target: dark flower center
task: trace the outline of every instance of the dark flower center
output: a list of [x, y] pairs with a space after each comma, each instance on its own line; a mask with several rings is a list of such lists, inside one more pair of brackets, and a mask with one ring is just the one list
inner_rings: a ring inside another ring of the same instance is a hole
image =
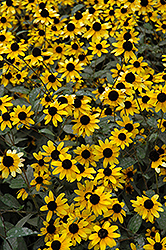
[[4, 17], [3, 16], [0, 20], [1, 20], [1, 23], [6, 23], [7, 19]]
[[142, 102], [145, 103], [146, 103], [151, 99], [147, 96], [143, 96], [142, 98]]
[[98, 236], [102, 239], [106, 238], [108, 234], [108, 231], [105, 229], [103, 228], [98, 231]]
[[57, 18], [56, 17], [52, 18], [54, 19], [54, 24], [57, 24], [61, 21]]
[[153, 201], [149, 199], [144, 202], [144, 207], [147, 209], [152, 209], [154, 205]]
[[121, 209], [121, 205], [119, 204], [114, 204], [112, 208], [115, 213], [120, 213]]
[[59, 158], [60, 152], [56, 149], [52, 151], [51, 154], [51, 158], [54, 160], [58, 160]]
[[8, 7], [12, 6], [13, 2], [12, 0], [6, 0], [6, 4]]
[[131, 72], [127, 74], [126, 74], [125, 78], [126, 82], [133, 83], [135, 80], [135, 75]]
[[46, 5], [45, 3], [41, 2], [39, 5], [40, 10], [41, 9], [44, 9]]
[[98, 31], [102, 30], [101, 29], [101, 24], [99, 22], [95, 22], [93, 25], [93, 30]]
[[67, 104], [68, 103], [67, 98], [66, 98], [62, 96], [63, 97], [59, 97], [58, 100], [58, 102], [61, 104]]
[[129, 41], [127, 41], [123, 43], [123, 49], [126, 51], [131, 51], [133, 47], [132, 43]]
[[116, 86], [117, 89], [125, 89], [125, 85], [122, 83], [118, 83]]
[[41, 184], [43, 182], [43, 178], [39, 176], [40, 177], [38, 177], [35, 179], [37, 183], [37, 184]]
[[106, 108], [105, 113], [105, 115], [112, 115], [112, 109], [110, 108]]
[[40, 14], [41, 16], [47, 18], [45, 17], [49, 17], [49, 13], [46, 9], [42, 9], [41, 13]]
[[101, 86], [99, 88], [98, 86], [98, 91], [101, 95], [105, 90], [105, 88]]
[[79, 168], [80, 174], [84, 172], [85, 170], [84, 166], [83, 165], [78, 163], [77, 166], [78, 170]]
[[0, 35], [0, 40], [1, 42], [5, 41], [6, 37], [4, 35]]
[[74, 234], [78, 232], [79, 230], [79, 228], [77, 224], [76, 223], [72, 223], [69, 227], [69, 231]]
[[105, 148], [103, 151], [103, 153], [104, 157], [109, 158], [112, 156], [113, 152], [110, 148]]
[[125, 129], [129, 132], [131, 132], [133, 129], [133, 125], [130, 123], [129, 123], [125, 125]]
[[53, 107], [50, 107], [48, 110], [48, 112], [51, 116], [55, 116], [53, 115], [57, 114], [57, 108]]
[[5, 73], [5, 77], [8, 81], [9, 80], [12, 78], [12, 74], [10, 72], [6, 74]]
[[82, 125], [86, 125], [89, 124], [90, 120], [90, 119], [87, 115], [83, 115], [80, 119], [80, 121]]
[[18, 118], [21, 120], [25, 120], [27, 118], [27, 114], [23, 111], [18, 114]]
[[1, 99], [0, 100], [0, 105], [2, 105], [2, 103], [3, 103]]
[[139, 3], [143, 6], [141, 7], [146, 7], [148, 4], [148, 0], [141, 0], [141, 3]]
[[131, 37], [131, 34], [128, 32], [124, 34], [124, 38], [127, 42]]
[[47, 204], [48, 210], [52, 211], [56, 210], [57, 206], [56, 202], [55, 201], [51, 201]]
[[165, 122], [164, 120], [163, 125], [166, 129], [166, 121]]
[[125, 101], [124, 103], [125, 105], [126, 110], [127, 109], [131, 108], [132, 105], [130, 101]]
[[50, 102], [51, 100], [49, 96], [46, 96], [45, 99], [46, 102]]
[[122, 8], [121, 11], [122, 14], [125, 14], [127, 12], [127, 8]]
[[54, 250], [59, 250], [61, 247], [61, 242], [57, 240], [53, 241], [51, 244], [51, 248]]
[[3, 121], [9, 121], [10, 119], [10, 114], [8, 112], [4, 112], [6, 113], [2, 114], [2, 117]]
[[81, 104], [81, 100], [78, 98], [77, 97], [74, 101], [74, 107], [76, 108], [80, 108], [82, 103]]
[[155, 237], [155, 232], [151, 232], [150, 235], [151, 237]]
[[137, 61], [135, 61], [133, 65], [134, 65], [135, 68], [139, 68], [140, 67], [140, 63]]
[[159, 158], [159, 154], [156, 150], [152, 150], [149, 155], [150, 160], [154, 161], [153, 162], [157, 161], [160, 157]]
[[81, 155], [84, 159], [88, 159], [90, 156], [90, 152], [86, 149], [83, 151], [82, 151]]
[[161, 77], [163, 78], [161, 79], [166, 80], [166, 74]]
[[16, 77], [19, 81], [21, 78], [21, 74], [16, 74]]
[[42, 30], [40, 30], [39, 33], [40, 36], [44, 36], [45, 34], [46, 33]]
[[66, 67], [66, 69], [70, 72], [74, 70], [75, 68], [75, 67], [73, 63], [68, 63]]
[[13, 51], [17, 51], [19, 49], [19, 45], [17, 43], [13, 43], [11, 46], [11, 50]]
[[62, 220], [64, 223], [67, 223], [67, 219], [70, 217], [67, 215], [65, 215]]
[[162, 250], [163, 248], [162, 249], [162, 244], [158, 242], [156, 242], [153, 247], [154, 249], [155, 250]]
[[56, 77], [52, 74], [48, 76], [48, 78], [49, 82], [54, 83], [56, 81]]
[[76, 12], [75, 17], [76, 20], [79, 20], [83, 17], [81, 12]]
[[166, 29], [166, 24], [162, 24], [162, 28], [165, 29]]
[[78, 56], [79, 60], [82, 61], [85, 59], [85, 55], [82, 54]]
[[41, 158], [38, 162], [39, 165], [42, 166], [44, 165], [44, 160], [42, 159]]
[[100, 199], [100, 197], [96, 194], [91, 194], [90, 198], [90, 202], [94, 205], [97, 205], [99, 203]]
[[10, 156], [4, 156], [3, 159], [3, 164], [5, 167], [9, 167], [13, 165], [14, 161], [12, 157]]
[[89, 8], [89, 13], [92, 14], [95, 12], [95, 9], [92, 7]]
[[113, 16], [115, 12], [114, 11], [113, 9], [109, 11], [109, 15], [112, 16]]
[[102, 49], [102, 45], [101, 44], [97, 44], [96, 47], [99, 51], [100, 50]]
[[118, 136], [118, 138], [122, 141], [124, 141], [126, 139], [126, 135], [124, 133], [120, 133]]
[[70, 31], [74, 31], [75, 27], [76, 26], [72, 23], [69, 23], [67, 26], [67, 30]]
[[53, 225], [51, 224], [47, 227], [47, 231], [50, 235], [51, 234], [55, 233], [56, 229], [57, 228]]
[[105, 168], [103, 172], [105, 176], [110, 176], [112, 174], [112, 170], [108, 167], [106, 168]]
[[128, 178], [132, 178], [133, 177], [133, 173], [134, 172], [131, 171], [127, 172], [127, 176]]
[[59, 53], [63, 52], [62, 51], [62, 48], [59, 46], [56, 47], [56, 52]]
[[117, 91], [113, 90], [109, 92], [108, 96], [109, 100], [114, 101], [116, 101], [118, 99], [119, 95]]
[[75, 42], [72, 46], [72, 49], [77, 50], [78, 48], [78, 46]]
[[35, 57], [41, 56], [41, 50], [38, 48], [34, 48], [32, 52], [32, 55]]
[[160, 93], [157, 95], [157, 99], [159, 102], [163, 102], [162, 103], [166, 101], [166, 94], [164, 93]]
[[164, 154], [164, 150], [161, 148], [160, 147], [157, 151], [160, 155], [163, 154]]
[[65, 159], [62, 163], [62, 167], [65, 169], [70, 169], [72, 167], [72, 163], [69, 159]]

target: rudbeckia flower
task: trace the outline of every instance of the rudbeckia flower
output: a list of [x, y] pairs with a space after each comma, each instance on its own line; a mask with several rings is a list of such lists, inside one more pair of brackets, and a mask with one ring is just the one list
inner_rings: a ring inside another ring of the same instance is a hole
[[146, 250], [146, 249], [148, 250], [152, 250], [157, 249], [166, 250], [166, 237], [165, 237], [161, 240], [160, 234], [157, 232], [154, 239], [153, 239], [149, 237], [148, 236], [147, 240], [149, 244], [144, 245], [143, 248]]
[[142, 195], [142, 197], [137, 196], [137, 200], [131, 200], [132, 204], [133, 202], [132, 206], [134, 207], [134, 211], [138, 213], [142, 218], [148, 222], [149, 220], [152, 223], [154, 223], [154, 219], [157, 218], [161, 217], [160, 216], [158, 212], [163, 212], [164, 210], [161, 206], [163, 205], [159, 202], [157, 200], [159, 197], [160, 196], [156, 194], [152, 197], [150, 198], [146, 196]]
[[64, 195], [66, 194], [62, 193], [55, 199], [53, 194], [52, 191], [49, 191], [49, 196], [47, 196], [44, 198], [45, 202], [47, 205], [42, 206], [40, 209], [41, 211], [45, 211], [49, 210], [48, 211], [46, 218], [46, 220], [48, 223], [51, 219], [54, 213], [58, 215], [65, 215], [67, 214], [67, 210], [69, 206], [68, 205], [66, 202], [67, 202], [67, 199], [62, 197], [66, 196]]
[[10, 151], [12, 150], [7, 150], [7, 151], [4, 156], [0, 157], [0, 171], [2, 171], [2, 178], [7, 178], [9, 175], [10, 172], [13, 177], [16, 177], [16, 173], [22, 174], [22, 170], [19, 168], [22, 167], [23, 167], [23, 163], [24, 159], [20, 157], [22, 157], [24, 153], [20, 152], [18, 154], [16, 150]]
[[105, 250], [108, 245], [111, 248], [117, 245], [115, 239], [121, 236], [120, 235], [120, 234], [115, 232], [118, 228], [118, 226], [110, 226], [110, 224], [107, 220], [101, 227], [97, 225], [94, 226], [94, 229], [95, 233], [93, 233], [89, 236], [89, 240], [91, 240], [91, 242], [89, 244], [88, 249], [92, 249], [91, 248], [96, 246], [97, 244], [100, 249], [101, 250]]
[[70, 250], [70, 246], [72, 245], [70, 241], [72, 240], [68, 237], [68, 239], [65, 234], [64, 234], [60, 236], [57, 234], [55, 235], [54, 236], [53, 241], [48, 241], [46, 244], [47, 248], [48, 246], [47, 250]]

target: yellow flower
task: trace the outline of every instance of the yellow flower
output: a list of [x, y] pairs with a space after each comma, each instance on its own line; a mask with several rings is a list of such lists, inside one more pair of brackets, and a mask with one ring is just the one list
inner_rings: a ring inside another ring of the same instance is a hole
[[17, 199], [21, 198], [22, 197], [23, 202], [28, 196], [28, 194], [24, 188], [23, 188], [21, 189], [17, 192]]
[[116, 231], [118, 228], [118, 226], [110, 226], [110, 224], [107, 220], [101, 227], [97, 225], [94, 226], [94, 229], [95, 233], [93, 233], [89, 236], [89, 240], [91, 240], [91, 242], [89, 244], [88, 249], [92, 249], [91, 248], [96, 246], [97, 245], [99, 246], [100, 250], [105, 250], [107, 245], [108, 246], [111, 248], [115, 246], [116, 246], [116, 241], [113, 239], [120, 237], [120, 234], [113, 232]]
[[164, 237], [161, 241], [160, 234], [157, 232], [155, 236], [155, 239], [153, 239], [149, 237], [148, 236], [147, 241], [150, 243], [145, 245], [142, 247], [146, 250], [146, 249], [148, 250], [152, 250], [157, 249], [166, 250], [166, 237]]
[[132, 137], [132, 133], [125, 132], [127, 131], [124, 129], [119, 130], [116, 128], [110, 133], [113, 135], [108, 138], [110, 139], [112, 144], [116, 144], [116, 145], [121, 147], [123, 150], [125, 147], [125, 146], [129, 147], [129, 144], [133, 142], [132, 141], [130, 138]]
[[72, 245], [70, 241], [72, 240], [68, 237], [68, 239], [65, 234], [64, 234], [60, 236], [57, 234], [55, 235], [54, 236], [53, 241], [48, 241], [46, 244], [47, 248], [45, 249], [50, 250], [56, 250], [54, 249], [63, 250], [70, 250], [70, 246]]
[[52, 192], [53, 191], [49, 191], [49, 196], [47, 196], [44, 198], [45, 202], [47, 205], [42, 206], [40, 209], [41, 211], [45, 211], [49, 210], [48, 211], [46, 218], [46, 220], [48, 223], [51, 219], [54, 213], [56, 213], [58, 215], [66, 215], [67, 213], [66, 209], [67, 210], [69, 206], [68, 205], [66, 202], [67, 202], [67, 199], [63, 198], [65, 195], [66, 194], [62, 193], [55, 199], [54, 200], [54, 196]]
[[7, 151], [4, 156], [0, 157], [0, 171], [2, 171], [2, 178], [7, 178], [9, 175], [9, 171], [14, 178], [16, 176], [16, 172], [20, 174], [22, 173], [22, 172], [20, 168], [21, 166], [22, 168], [24, 164], [22, 163], [24, 160], [24, 159], [20, 157], [22, 157], [24, 153], [20, 152], [18, 154], [16, 150], [10, 151], [12, 150], [7, 150]]
[[104, 214], [104, 217], [110, 217], [111, 215], [111, 219], [116, 222], [117, 220], [117, 218], [122, 225], [123, 221], [123, 216], [126, 216], [126, 213], [123, 208], [126, 205], [122, 202], [119, 202], [117, 198], [114, 198], [113, 200], [112, 198], [112, 202], [111, 206], [108, 207], [109, 211]]
[[1, 129], [1, 131], [5, 130], [6, 127], [9, 127], [11, 130], [12, 126], [10, 119], [10, 113], [8, 112], [3, 113], [0, 117]]
[[86, 165], [84, 166], [89, 167], [90, 164], [95, 167], [96, 167], [96, 163], [94, 158], [94, 154], [93, 147], [89, 145], [90, 144], [84, 145], [82, 143], [81, 147], [78, 147], [74, 150], [73, 151], [77, 154], [79, 155], [75, 157], [75, 160], [81, 164]]
[[7, 108], [9, 108], [13, 106], [13, 103], [12, 105], [11, 100], [14, 98], [7, 96], [9, 95], [4, 95], [6, 96], [0, 97], [0, 109], [2, 112], [3, 113], [7, 112]]
[[154, 217], [159, 218], [160, 216], [158, 212], [163, 212], [164, 210], [165, 209], [161, 208], [162, 204], [158, 202], [157, 201], [158, 197], [159, 199], [159, 195], [155, 194], [156, 195], [152, 195], [154, 196], [150, 198], [146, 196], [142, 195], [142, 197], [137, 196], [137, 200], [131, 200], [132, 204], [133, 202], [132, 206], [134, 207], [134, 211], [138, 213], [145, 221], [146, 218], [146, 222], [151, 221], [149, 222], [154, 223]]

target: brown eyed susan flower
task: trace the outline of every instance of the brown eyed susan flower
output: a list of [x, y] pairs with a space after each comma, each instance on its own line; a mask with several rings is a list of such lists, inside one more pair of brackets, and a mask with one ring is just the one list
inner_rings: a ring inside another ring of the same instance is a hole
[[44, 239], [45, 242], [52, 241], [53, 241], [54, 237], [54, 235], [59, 233], [60, 231], [60, 229], [59, 218], [55, 219], [56, 220], [51, 219], [48, 223], [47, 221], [43, 221], [43, 224], [45, 227], [40, 228], [41, 233], [38, 234], [38, 236], [43, 236], [43, 235], [45, 236]]
[[124, 173], [124, 178], [127, 183], [131, 181], [133, 181], [133, 177], [135, 173], [137, 170], [135, 169], [134, 171], [133, 168], [135, 167], [131, 166], [127, 168], [122, 170], [123, 175]]
[[111, 193], [109, 192], [105, 192], [105, 187], [101, 186], [99, 187], [98, 187], [91, 194], [90, 193], [88, 198], [87, 196], [88, 202], [88, 206], [87, 208], [92, 211], [93, 211], [96, 216], [101, 215], [103, 211], [104, 213], [108, 211], [108, 206], [112, 204], [111, 195]]
[[120, 125], [120, 126], [125, 128], [128, 132], [133, 134], [131, 137], [134, 139], [139, 132], [140, 131], [136, 128], [140, 126], [140, 124], [138, 123], [134, 123], [133, 120], [132, 120], [127, 116], [122, 116], [122, 120], [124, 121], [117, 121], [117, 124]]
[[85, 137], [86, 135], [88, 136], [92, 135], [95, 129], [99, 129], [99, 126], [96, 124], [100, 121], [97, 119], [96, 119], [99, 115], [100, 114], [96, 114], [90, 115], [92, 114], [89, 114], [85, 115], [81, 115], [78, 120], [74, 120], [72, 121], [77, 123], [72, 127], [73, 131], [73, 133], [78, 135], [79, 136], [83, 135], [81, 136]]
[[113, 43], [112, 45], [116, 47], [118, 47], [111, 52], [111, 53], [115, 53], [115, 56], [118, 56], [124, 53], [125, 62], [127, 62], [130, 58], [136, 60], [136, 55], [135, 57], [134, 51], [135, 51], [139, 50], [137, 49], [136, 48], [132, 42], [128, 41], [124, 40], [126, 41], [121, 42], [123, 41], [116, 42], [118, 43]]
[[63, 155], [59, 155], [60, 161], [55, 161], [55, 162], [51, 164], [56, 167], [55, 168], [52, 173], [54, 175], [60, 174], [59, 177], [61, 181], [65, 176], [67, 180], [67, 181], [72, 182], [76, 180], [76, 173], [80, 172], [79, 171], [75, 164], [76, 164], [76, 160], [72, 159], [70, 154], [66, 154], [65, 157]]
[[52, 191], [49, 191], [49, 196], [47, 196], [44, 198], [45, 202], [47, 205], [42, 206], [40, 209], [41, 211], [45, 211], [49, 210], [48, 211], [46, 218], [46, 220], [48, 223], [51, 219], [54, 213], [58, 215], [66, 215], [67, 213], [66, 209], [67, 210], [69, 206], [68, 205], [66, 202], [67, 202], [67, 199], [62, 197], [66, 196], [64, 195], [66, 194], [62, 193], [55, 199], [53, 194]]
[[112, 203], [109, 207], [108, 213], [107, 211], [104, 215], [104, 217], [110, 217], [111, 219], [112, 220], [116, 222], [118, 219], [121, 224], [122, 224], [124, 220], [123, 217], [124, 216], [126, 216], [126, 213], [123, 208], [125, 205], [125, 203], [121, 202], [119, 202], [117, 198], [113, 198], [115, 199], [112, 199]]
[[12, 59], [18, 57], [18, 55], [20, 55], [24, 57], [25, 55], [24, 51], [28, 50], [27, 49], [27, 44], [24, 44], [24, 39], [23, 41], [22, 39], [20, 43], [14, 42], [10, 44], [10, 42], [7, 46], [7, 51], [6, 49], [5, 53], [8, 53], [7, 58], [8, 60], [8, 58]]
[[22, 163], [24, 160], [25, 159], [21, 158], [24, 154], [25, 153], [20, 152], [18, 154], [16, 150], [13, 150], [13, 151], [9, 149], [1, 158], [0, 156], [0, 171], [2, 171], [2, 178], [7, 178], [11, 172], [11, 174], [14, 178], [18, 172], [20, 175], [22, 172], [20, 168], [21, 166], [22, 168], [24, 164]]
[[107, 220], [102, 226], [103, 227], [96, 225], [92, 228], [94, 228], [95, 233], [93, 233], [89, 236], [89, 240], [91, 241], [88, 246], [88, 249], [90, 249], [98, 245], [98, 248], [102, 249], [100, 250], [105, 250], [108, 245], [111, 248], [115, 246], [116, 246], [116, 242], [117, 241], [113, 240], [121, 236], [120, 235], [120, 234], [114, 232], [118, 229], [118, 226], [110, 226], [110, 224]]
[[85, 114], [90, 113], [91, 107], [88, 103], [92, 102], [91, 101], [91, 98], [90, 97], [81, 95], [82, 96], [74, 96], [74, 104], [73, 102], [74, 110], [74, 118], [76, 119], [82, 114], [87, 115]]
[[123, 150], [125, 147], [125, 146], [129, 147], [129, 144], [132, 143], [132, 138], [131, 140], [132, 134], [132, 133], [125, 132], [127, 131], [124, 129], [119, 130], [116, 128], [115, 127], [114, 131], [111, 132], [112, 135], [108, 138], [110, 139], [112, 144], [116, 144], [116, 145], [121, 147]]
[[162, 250], [166, 250], [166, 237], [164, 237], [161, 241], [161, 238], [159, 232], [157, 232], [154, 238], [155, 239], [153, 239], [149, 237], [148, 236], [147, 240], [149, 244], [144, 245], [143, 248], [146, 250], [146, 249], [149, 250], [160, 250], [158, 249]]
[[28, 129], [30, 129], [30, 125], [36, 124], [35, 123], [31, 118], [31, 117], [34, 113], [34, 111], [31, 111], [31, 106], [26, 107], [24, 104], [21, 108], [21, 106], [17, 105], [17, 107], [14, 107], [14, 111], [10, 113], [11, 117], [11, 121], [13, 121], [12, 126], [17, 125], [16, 128], [19, 129], [25, 126]]
[[70, 246], [72, 246], [71, 240], [70, 237], [66, 237], [66, 235], [64, 234], [60, 236], [58, 235], [60, 234], [56, 234], [56, 236], [55, 234], [52, 241], [48, 241], [46, 244], [48, 250], [70, 250]]
[[40, 150], [38, 153], [33, 152], [35, 153], [33, 153], [34, 158], [38, 161], [35, 163], [31, 164], [31, 167], [35, 169], [35, 172], [40, 172], [42, 175], [43, 173], [48, 171], [49, 164], [46, 163], [46, 156], [45, 158]]
[[35, 178], [30, 182], [31, 187], [32, 186], [36, 186], [36, 190], [37, 192], [39, 191], [41, 187], [45, 189], [48, 189], [48, 187], [46, 186], [51, 185], [52, 182], [50, 182], [51, 177], [50, 176], [51, 172], [50, 174], [50, 171], [47, 170], [47, 173], [43, 173], [37, 172], [39, 173], [35, 172], [37, 173], [34, 172], [33, 174]]
[[21, 198], [21, 196], [23, 201], [28, 197], [28, 193], [26, 192], [25, 188], [21, 188], [17, 193], [17, 199]]
[[118, 158], [119, 154], [120, 148], [115, 145], [111, 145], [113, 144], [107, 139], [106, 138], [105, 142], [99, 140], [99, 145], [95, 145], [94, 148], [95, 160], [99, 160], [103, 158], [104, 158], [103, 163], [104, 168], [106, 168], [108, 164], [108, 163], [113, 166], [114, 164], [118, 164], [119, 162], [117, 158]]
[[74, 150], [73, 151], [78, 155], [75, 158], [75, 160], [81, 164], [83, 164], [86, 166], [84, 167], [89, 167], [89, 165], [91, 165], [95, 167], [96, 167], [96, 163], [94, 159], [94, 154], [93, 147], [88, 144], [86, 145], [81, 144], [81, 147], [78, 147]]
[[43, 114], [44, 113], [47, 115], [43, 118], [47, 121], [45, 121], [45, 125], [49, 123], [51, 120], [53, 124], [56, 128], [58, 126], [58, 122], [62, 122], [63, 120], [61, 116], [63, 115], [67, 115], [68, 113], [63, 109], [68, 106], [66, 105], [68, 104], [64, 104], [60, 105], [56, 99], [54, 102], [50, 104], [48, 108], [43, 110]]
[[81, 181], [82, 178], [94, 179], [94, 176], [93, 176], [96, 172], [93, 167], [86, 167], [83, 165], [79, 163], [76, 164], [76, 165], [79, 171], [79, 173], [76, 173], [76, 177], [77, 181]]
[[162, 165], [164, 159], [163, 157], [164, 155], [159, 153], [155, 148], [154, 150], [152, 150], [149, 154], [149, 158], [151, 161], [151, 168], [156, 168], [154, 169], [158, 172], [159, 171], [158, 167], [161, 165]]
[[159, 230], [156, 230], [155, 227], [152, 227], [150, 230], [149, 228], [146, 230], [147, 234], [146, 232], [145, 236], [149, 236], [150, 238], [155, 239], [155, 236], [158, 231], [159, 234]]
[[137, 196], [137, 200], [131, 200], [132, 204], [133, 202], [132, 206], [134, 207], [134, 211], [138, 213], [142, 218], [148, 222], [149, 220], [152, 223], [154, 223], [154, 219], [157, 218], [161, 217], [160, 216], [158, 212], [163, 212], [164, 210], [161, 206], [163, 205], [159, 202], [157, 200], [159, 197], [160, 196], [156, 194], [152, 197], [150, 198], [146, 196], [142, 195], [142, 197]]

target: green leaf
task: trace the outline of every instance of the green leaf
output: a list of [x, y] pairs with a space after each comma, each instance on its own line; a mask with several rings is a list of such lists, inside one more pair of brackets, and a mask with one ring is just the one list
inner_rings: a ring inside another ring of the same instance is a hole
[[[17, 178], [17, 177], [13, 179], [10, 181], [10, 183], [9, 187], [13, 189], [20, 188], [22, 188], [26, 186], [26, 185], [23, 180], [22, 178]], [[20, 177], [19, 175], [18, 177]]]
[[73, 125], [65, 125], [63, 129], [63, 131], [64, 131], [69, 134], [73, 134], [73, 128], [72, 130]]
[[140, 236], [136, 236], [138, 237], [134, 239], [137, 241], [138, 245], [136, 245], [136, 249], [138, 250], [142, 250], [144, 245], [145, 245], [145, 241], [143, 236], [142, 235], [138, 235]]
[[71, 12], [71, 15], [75, 15], [73, 14], [75, 13], [84, 7], [84, 5], [82, 4], [76, 4], [78, 5], [74, 6]]
[[111, 84], [115, 83], [114, 82], [112, 75], [110, 73], [106, 73], [107, 81]]
[[149, 138], [149, 142], [151, 142], [151, 143], [155, 141], [157, 139], [158, 133], [152, 133]]
[[30, 213], [24, 217], [20, 220], [19, 220], [15, 226], [16, 227], [20, 228], [24, 226], [23, 225], [30, 219], [30, 217], [34, 214]]
[[[18, 250], [18, 245], [17, 238], [12, 238], [7, 241], [4, 241], [3, 246], [3, 250], [14, 250]], [[9, 244], [10, 242], [10, 246]], [[11, 248], [12, 245], [12, 249]]]
[[34, 89], [30, 92], [29, 97], [29, 101], [32, 105], [34, 103], [36, 98], [40, 92], [41, 90], [41, 88], [39, 87]]
[[135, 234], [139, 229], [142, 223], [142, 217], [139, 215], [137, 214], [133, 216], [129, 221], [127, 228]]
[[141, 148], [143, 147], [138, 146], [136, 149], [138, 157], [142, 159], [144, 159], [146, 155], [146, 151], [145, 148]]
[[22, 86], [19, 86], [15, 87], [9, 90], [12, 92], [16, 92], [20, 93], [27, 94], [29, 93], [29, 89], [27, 89]]
[[49, 129], [45, 128], [38, 131], [41, 132], [39, 133], [48, 134], [54, 136], [55, 136]]
[[161, 207], [165, 210], [164, 211], [160, 213], [160, 217], [156, 219], [157, 222], [161, 230], [166, 230], [166, 207], [165, 206]]
[[14, 208], [19, 208], [20, 206], [19, 202], [16, 200], [17, 199], [12, 196], [13, 195], [8, 194], [3, 195], [5, 196], [0, 196], [0, 200], [6, 205], [9, 207]]
[[39, 233], [37, 231], [33, 231], [30, 229], [26, 227], [18, 228], [20, 227], [15, 227], [11, 229], [7, 232], [7, 239], [12, 238], [18, 237], [31, 235]]
[[128, 157], [124, 157], [126, 158], [122, 158], [120, 162], [120, 166], [123, 166], [121, 167], [126, 168], [132, 165], [133, 165], [138, 161], [133, 159], [134, 158]]

